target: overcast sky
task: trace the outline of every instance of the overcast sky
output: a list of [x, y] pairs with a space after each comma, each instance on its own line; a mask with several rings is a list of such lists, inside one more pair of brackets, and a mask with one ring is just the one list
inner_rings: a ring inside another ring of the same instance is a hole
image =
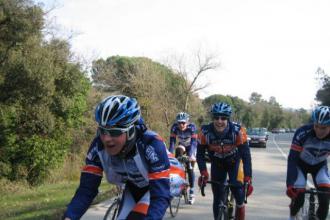
[[323, 68], [326, 73], [330, 73], [330, 1], [326, 0], [188, 0], [59, 0], [55, 1], [43, 0], [35, 0], [44, 3], [46, 9], [55, 5], [56, 9], [51, 12], [48, 17], [53, 19], [64, 35], [72, 31], [75, 37], [71, 39], [72, 48], [75, 52], [89, 58], [106, 58], [113, 55], [132, 56], [143, 56], [159, 61], [172, 54], [190, 54], [200, 47], [205, 51], [209, 51], [217, 54], [221, 63], [221, 67], [215, 71], [207, 73], [203, 80], [212, 84], [198, 94], [202, 98], [214, 94], [219, 94], [237, 96], [247, 101], [252, 92], [262, 93], [262, 98], [268, 100], [271, 95], [284, 107], [301, 108], [309, 108], [313, 105], [316, 92], [319, 88], [315, 73], [318, 67]]

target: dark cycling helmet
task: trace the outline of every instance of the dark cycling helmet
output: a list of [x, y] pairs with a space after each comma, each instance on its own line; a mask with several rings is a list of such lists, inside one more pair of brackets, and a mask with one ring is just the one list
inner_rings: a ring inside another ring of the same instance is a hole
[[188, 122], [190, 117], [189, 114], [185, 113], [186, 112], [181, 112], [177, 114], [176, 119], [177, 122]]
[[110, 96], [101, 101], [96, 108], [95, 113], [95, 119], [99, 126], [106, 127], [118, 127], [125, 128], [129, 127], [133, 124], [140, 119], [141, 115], [140, 108], [135, 98], [131, 98], [123, 95], [113, 95], [115, 96]]
[[216, 103], [212, 105], [211, 110], [210, 114], [211, 113], [213, 115], [223, 115], [229, 117], [231, 116], [232, 110], [231, 106], [226, 103], [222, 102], [218, 103]]
[[312, 113], [312, 117], [313, 123], [317, 123], [318, 124], [330, 126], [330, 107], [326, 106], [317, 106]]

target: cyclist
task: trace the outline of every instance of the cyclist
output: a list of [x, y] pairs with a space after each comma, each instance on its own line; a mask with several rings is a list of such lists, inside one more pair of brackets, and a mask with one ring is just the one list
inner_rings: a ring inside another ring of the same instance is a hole
[[[239, 171], [240, 161], [243, 160], [244, 180], [242, 180], [248, 184], [247, 195], [251, 194], [253, 190], [251, 183], [252, 175], [251, 154], [247, 142], [247, 138], [243, 128], [238, 124], [229, 120], [232, 112], [231, 106], [223, 102], [212, 104], [211, 111], [213, 122], [202, 126], [198, 139], [197, 154], [197, 162], [201, 175], [198, 181], [199, 186], [205, 185], [209, 177], [204, 156], [207, 149], [211, 163], [211, 179], [224, 184], [227, 178], [227, 172], [229, 177], [229, 183], [234, 185], [231, 189], [236, 201], [236, 208], [235, 219], [240, 220], [244, 220], [245, 216], [244, 195], [244, 191], [242, 183], [238, 177], [243, 175]], [[218, 207], [221, 200], [224, 196], [224, 185], [212, 184], [213, 200], [213, 213], [215, 220], [218, 215]]]
[[[189, 160], [186, 165], [187, 165], [187, 169], [189, 185], [190, 189], [189, 190], [189, 204], [193, 204], [195, 200], [194, 191], [194, 184], [195, 180], [194, 167], [196, 159], [197, 134], [196, 127], [194, 123], [189, 122], [190, 115], [184, 112], [179, 112], [176, 117], [176, 122], [171, 126], [170, 142], [169, 151], [173, 154], [175, 149], [175, 157], [180, 157], [184, 154], [188, 154]], [[178, 146], [175, 148], [177, 137], [178, 139]]]
[[95, 111], [95, 119], [98, 125], [97, 135], [92, 142], [86, 157], [86, 164], [82, 170], [80, 184], [65, 213], [65, 219], [79, 219], [87, 209], [98, 192], [98, 188], [101, 181], [103, 171], [109, 183], [120, 185], [126, 184], [120, 206], [118, 219], [136, 220], [141, 219], [162, 219], [169, 204], [170, 198], [169, 170], [170, 166], [165, 144], [161, 138], [155, 133], [147, 129], [141, 117], [140, 108], [136, 99], [121, 95], [114, 95], [106, 98], [99, 103]]
[[[287, 194], [292, 200], [290, 207], [290, 219], [294, 219], [294, 217], [303, 205], [304, 201], [304, 192], [306, 184], [307, 173], [311, 173], [314, 183], [319, 191], [323, 191], [330, 192], [330, 178], [328, 172], [327, 159], [330, 153], [330, 106], [319, 106], [314, 109], [312, 113], [312, 121], [313, 123], [302, 126], [295, 133], [293, 139], [288, 159], [287, 174], [287, 178], [286, 182], [287, 186]], [[323, 194], [318, 195], [319, 203], [319, 207], [317, 211], [317, 215], [320, 220], [326, 219], [329, 207], [329, 195]]]

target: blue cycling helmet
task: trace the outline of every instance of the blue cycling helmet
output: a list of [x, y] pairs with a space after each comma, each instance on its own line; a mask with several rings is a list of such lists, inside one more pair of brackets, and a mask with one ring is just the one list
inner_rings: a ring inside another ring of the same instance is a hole
[[141, 115], [140, 108], [135, 98], [131, 98], [123, 95], [113, 95], [115, 96], [110, 96], [101, 101], [96, 108], [95, 113], [95, 119], [99, 126], [106, 127], [114, 127], [112, 126], [126, 128], [130, 126], [140, 119]]
[[328, 106], [317, 106], [312, 113], [312, 117], [313, 123], [324, 125], [330, 126], [330, 107]]
[[229, 117], [231, 116], [232, 110], [231, 106], [226, 103], [222, 102], [218, 103], [216, 103], [212, 105], [211, 110], [211, 114], [214, 115], [221, 115]]
[[186, 112], [181, 112], [177, 114], [176, 119], [177, 122], [188, 122], [190, 117], [189, 114], [185, 113]]

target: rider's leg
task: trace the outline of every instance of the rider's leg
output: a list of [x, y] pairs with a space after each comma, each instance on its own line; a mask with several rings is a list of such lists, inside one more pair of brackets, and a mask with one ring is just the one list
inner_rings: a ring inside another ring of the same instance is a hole
[[189, 183], [191, 190], [192, 188], [192, 193], [193, 193], [195, 178], [194, 170], [194, 166], [195, 162], [187, 162], [187, 166], [188, 170], [187, 168]]
[[[297, 175], [296, 180], [294, 183], [294, 187], [302, 189], [306, 187], [307, 171], [307, 167], [303, 166], [305, 164], [299, 164], [301, 165], [297, 167]], [[291, 203], [289, 207], [290, 209], [290, 217], [295, 217], [303, 205], [304, 204], [305, 196], [304, 194], [298, 194], [297, 198], [296, 198], [293, 200], [291, 200]]]
[[[323, 167], [318, 171], [315, 178], [314, 177], [314, 181], [317, 186], [317, 190], [321, 191], [328, 192], [330, 193], [330, 178], [328, 172], [327, 163], [325, 163]], [[320, 220], [325, 220], [328, 214], [329, 208], [329, 202], [330, 196], [327, 194], [319, 194], [318, 197], [319, 202], [319, 206], [317, 211], [317, 215]]]
[[242, 206], [236, 205], [235, 218], [235, 220], [244, 220], [245, 218], [245, 206], [244, 204], [240, 205]]
[[[317, 215], [320, 220], [325, 220], [327, 218], [329, 209], [329, 195], [327, 194], [319, 194], [318, 197], [319, 202], [319, 206], [317, 211]], [[327, 192], [330, 193], [330, 188], [328, 187], [318, 187], [317, 189], [321, 191]]]
[[235, 198], [236, 204], [235, 220], [243, 220], [245, 219], [245, 215], [244, 196], [244, 192], [243, 185], [241, 181], [239, 181], [239, 168], [240, 160], [235, 160], [233, 159], [230, 163], [228, 167], [229, 183], [234, 185], [236, 186], [231, 187], [231, 190]]
[[[221, 164], [223, 162], [216, 161], [212, 161], [211, 164], [211, 180], [220, 182], [225, 183], [227, 173], [224, 168]], [[213, 211], [214, 219], [216, 219], [218, 215], [220, 201], [223, 199], [224, 191], [224, 187], [217, 184], [212, 184], [213, 200]]]
[[290, 216], [292, 217], [296, 216], [301, 207], [303, 206], [304, 202], [305, 195], [303, 194], [298, 194], [297, 198], [291, 200], [291, 203], [289, 207], [290, 207]]

